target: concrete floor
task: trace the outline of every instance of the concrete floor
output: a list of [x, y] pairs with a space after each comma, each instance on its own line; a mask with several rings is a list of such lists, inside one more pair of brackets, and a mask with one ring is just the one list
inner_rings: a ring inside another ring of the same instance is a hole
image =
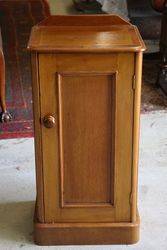
[[138, 244], [130, 246], [96, 246], [42, 247], [35, 246], [32, 239], [33, 227], [32, 223], [35, 195], [34, 151], [33, 144], [33, 139], [23, 139], [1, 140], [0, 143], [0, 250], [16, 249], [32, 249], [81, 250], [106, 250], [110, 249], [117, 250], [128, 249], [139, 250], [167, 250], [167, 232], [167, 113], [159, 112], [152, 114], [144, 114], [141, 118], [141, 132], [140, 155], [139, 180], [139, 207], [141, 218], [141, 239]]

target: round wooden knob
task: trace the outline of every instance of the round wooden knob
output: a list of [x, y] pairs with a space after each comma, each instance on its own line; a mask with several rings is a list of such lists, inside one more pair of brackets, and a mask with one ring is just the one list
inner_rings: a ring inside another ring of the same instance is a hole
[[53, 128], [54, 127], [56, 123], [56, 119], [51, 115], [46, 115], [43, 119], [43, 123], [46, 128]]

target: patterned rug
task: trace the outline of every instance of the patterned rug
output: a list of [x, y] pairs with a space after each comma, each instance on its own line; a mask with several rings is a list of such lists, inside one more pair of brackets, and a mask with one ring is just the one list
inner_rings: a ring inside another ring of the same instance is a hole
[[13, 121], [7, 124], [0, 124], [0, 139], [12, 138], [25, 137], [33, 137], [33, 127], [32, 104], [31, 76], [30, 55], [26, 50], [27, 45], [31, 29], [32, 26], [39, 22], [50, 14], [49, 6], [46, 0], [0, 0], [0, 24], [2, 35], [4, 52], [6, 64], [6, 90], [7, 106], [13, 117]]

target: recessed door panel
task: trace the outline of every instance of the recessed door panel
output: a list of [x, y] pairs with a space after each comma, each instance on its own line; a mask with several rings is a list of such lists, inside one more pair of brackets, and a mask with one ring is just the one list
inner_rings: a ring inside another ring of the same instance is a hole
[[83, 73], [74, 73], [58, 73], [59, 126], [60, 134], [61, 166], [61, 199], [63, 207], [69, 206], [72, 207], [114, 205], [114, 151], [114, 135], [115, 95], [116, 73], [91, 73], [87, 72]]

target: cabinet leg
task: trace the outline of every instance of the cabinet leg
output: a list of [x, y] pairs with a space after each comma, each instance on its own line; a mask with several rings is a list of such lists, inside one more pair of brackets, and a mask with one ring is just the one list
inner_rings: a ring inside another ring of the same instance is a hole
[[1, 49], [0, 51], [0, 103], [1, 109], [0, 118], [0, 122], [9, 122], [12, 118], [10, 114], [7, 110], [6, 108], [5, 93], [5, 63], [3, 53]]

